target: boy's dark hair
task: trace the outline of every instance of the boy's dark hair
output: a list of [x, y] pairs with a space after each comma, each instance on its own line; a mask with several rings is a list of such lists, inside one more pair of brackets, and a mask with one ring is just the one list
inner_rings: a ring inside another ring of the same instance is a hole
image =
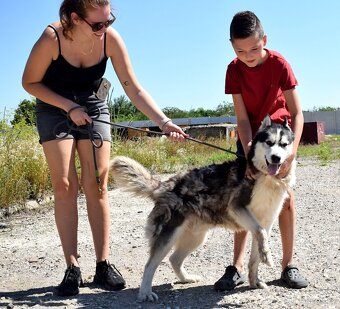
[[261, 23], [257, 16], [253, 12], [249, 11], [242, 11], [235, 14], [230, 25], [230, 41], [233, 41], [235, 39], [242, 39], [247, 38], [256, 34], [259, 38], [263, 38], [264, 34], [264, 31]]

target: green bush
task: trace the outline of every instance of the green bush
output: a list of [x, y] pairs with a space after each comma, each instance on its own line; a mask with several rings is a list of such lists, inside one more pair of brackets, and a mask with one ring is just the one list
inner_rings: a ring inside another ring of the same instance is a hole
[[24, 203], [28, 198], [37, 199], [42, 197], [51, 187], [47, 166], [42, 149], [38, 142], [38, 137], [35, 128], [28, 126], [18, 126], [14, 128], [4, 128], [1, 130], [0, 149], [0, 207], [7, 207], [14, 203]]

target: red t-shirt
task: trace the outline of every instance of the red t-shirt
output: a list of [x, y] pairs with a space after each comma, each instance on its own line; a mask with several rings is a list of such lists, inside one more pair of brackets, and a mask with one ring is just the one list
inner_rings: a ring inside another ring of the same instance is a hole
[[288, 62], [278, 52], [267, 50], [268, 56], [267, 60], [260, 66], [252, 68], [248, 67], [236, 57], [229, 65], [226, 73], [225, 88], [225, 94], [241, 94], [248, 114], [253, 134], [255, 134], [265, 116], [269, 114], [273, 122], [282, 123], [286, 116], [291, 122], [291, 117], [287, 107], [285, 98], [282, 91], [293, 89], [298, 83]]

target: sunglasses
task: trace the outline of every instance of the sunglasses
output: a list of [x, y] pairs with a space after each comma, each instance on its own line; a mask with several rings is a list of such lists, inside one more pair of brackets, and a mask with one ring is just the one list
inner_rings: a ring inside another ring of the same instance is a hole
[[84, 18], [80, 18], [86, 23], [90, 26], [93, 32], [97, 32], [103, 29], [103, 27], [107, 28], [112, 25], [116, 18], [111, 11], [110, 14], [112, 18], [104, 22], [98, 22], [91, 24]]

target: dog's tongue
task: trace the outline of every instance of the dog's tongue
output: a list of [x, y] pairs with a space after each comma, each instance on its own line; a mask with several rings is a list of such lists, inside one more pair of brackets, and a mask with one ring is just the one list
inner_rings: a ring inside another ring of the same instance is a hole
[[268, 171], [269, 175], [273, 175], [272, 176], [277, 174], [279, 169], [279, 164], [268, 164]]

